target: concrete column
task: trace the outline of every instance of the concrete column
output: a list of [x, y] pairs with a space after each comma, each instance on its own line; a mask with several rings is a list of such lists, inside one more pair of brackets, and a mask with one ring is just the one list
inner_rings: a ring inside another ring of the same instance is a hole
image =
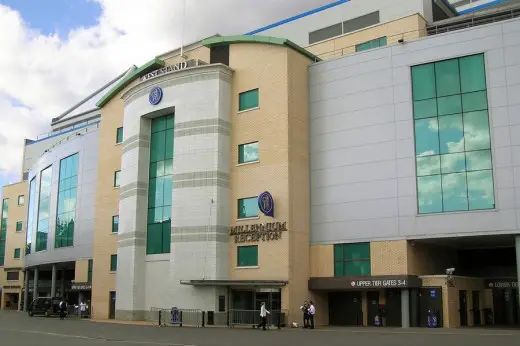
[[53, 265], [52, 268], [51, 286], [51, 298], [54, 298], [56, 295], [56, 278], [57, 272], [56, 265]]
[[410, 299], [411, 307], [411, 313], [410, 326], [413, 327], [419, 327], [419, 298], [419, 294], [418, 289], [412, 289], [410, 293], [411, 295]]
[[65, 297], [65, 270], [62, 270], [61, 273], [60, 290], [60, 294], [62, 298]]
[[520, 303], [520, 236], [516, 236], [515, 238], [516, 256], [516, 278], [518, 281], [518, 287], [516, 291], [518, 295], [518, 300]]
[[33, 290], [33, 299], [36, 299], [38, 296], [38, 288], [39, 272], [39, 268], [37, 267], [35, 267], [34, 272], [34, 283]]
[[28, 299], [29, 301], [29, 281], [30, 271], [28, 270], [25, 271], [24, 288], [24, 294], [23, 311], [27, 311], [29, 304]]
[[410, 294], [408, 289], [402, 289], [401, 294], [401, 300], [402, 320], [402, 327], [405, 328], [409, 328], [410, 326]]

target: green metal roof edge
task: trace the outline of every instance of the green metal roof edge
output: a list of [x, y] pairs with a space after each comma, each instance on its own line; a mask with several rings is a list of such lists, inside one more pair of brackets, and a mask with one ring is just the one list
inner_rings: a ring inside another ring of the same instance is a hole
[[210, 48], [214, 46], [230, 44], [241, 43], [253, 43], [268, 44], [282, 46], [286, 46], [309, 58], [314, 61], [321, 61], [321, 59], [315, 55], [310, 52], [287, 39], [268, 36], [252, 35], [239, 35], [235, 36], [220, 36], [208, 38], [203, 40], [202, 45]]
[[165, 62], [157, 58], [153, 59], [135, 70], [130, 74], [121, 80], [107, 93], [99, 100], [96, 106], [100, 108], [105, 105], [122, 90], [126, 87], [137, 78], [141, 77], [143, 75], [151, 70], [154, 70], [165, 66]]

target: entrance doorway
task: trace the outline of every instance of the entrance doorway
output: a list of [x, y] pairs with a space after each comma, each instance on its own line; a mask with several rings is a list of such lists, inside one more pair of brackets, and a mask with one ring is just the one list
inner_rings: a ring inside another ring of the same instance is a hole
[[472, 294], [472, 305], [473, 325], [475, 326], [479, 326], [482, 324], [481, 321], [480, 299], [480, 291], [473, 291]]
[[385, 305], [386, 312], [386, 325], [393, 327], [402, 327], [402, 319], [401, 296], [401, 289], [386, 289], [386, 307]]
[[19, 304], [19, 294], [17, 293], [5, 293], [4, 297], [5, 299], [4, 304], [5, 304], [4, 308], [7, 310], [14, 310], [12, 311], [18, 310]]
[[428, 316], [430, 311], [434, 313], [437, 317], [438, 326], [443, 326], [443, 307], [442, 292], [442, 288], [438, 287], [430, 287], [426, 288], [420, 288], [419, 306], [420, 314], [419, 312], [420, 320], [419, 325], [422, 327], [428, 327]]
[[465, 290], [460, 290], [459, 293], [459, 304], [460, 324], [462, 326], [466, 326], [468, 325], [467, 304], [467, 291]]
[[115, 319], [116, 303], [116, 292], [112, 291], [110, 292], [109, 307], [109, 319]]
[[370, 291], [368, 292], [367, 293], [367, 302], [368, 306], [367, 313], [367, 320], [368, 326], [374, 326], [375, 324], [375, 318], [379, 313], [379, 292], [377, 291]]
[[361, 292], [329, 292], [329, 324], [336, 326], [363, 326], [362, 297]]

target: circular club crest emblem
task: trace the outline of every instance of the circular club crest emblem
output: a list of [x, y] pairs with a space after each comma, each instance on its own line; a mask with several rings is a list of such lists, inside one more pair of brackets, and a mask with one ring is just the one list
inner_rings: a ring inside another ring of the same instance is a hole
[[163, 96], [163, 92], [161, 88], [159, 87], [156, 87], [152, 88], [149, 94], [149, 100], [150, 104], [155, 105], [159, 104], [161, 101]]
[[272, 196], [268, 191], [264, 192], [258, 196], [258, 203], [260, 211], [267, 216], [275, 217], [274, 216], [274, 202]]
[[354, 281], [352, 281], [351, 284], [352, 287], [355, 287], [356, 286], [356, 282]]

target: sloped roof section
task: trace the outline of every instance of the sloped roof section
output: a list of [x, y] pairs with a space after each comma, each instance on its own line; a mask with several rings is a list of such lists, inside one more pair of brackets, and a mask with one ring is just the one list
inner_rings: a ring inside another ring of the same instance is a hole
[[299, 46], [291, 41], [287, 39], [280, 38], [268, 36], [248, 35], [239, 35], [235, 36], [226, 36], [214, 37], [203, 40], [202, 43], [205, 46], [209, 48], [220, 45], [225, 45], [241, 43], [250, 43], [267, 44], [280, 46], [284, 46], [292, 49], [303, 55], [316, 62], [321, 61], [321, 59], [310, 52]]
[[145, 64], [140, 67], [135, 69], [130, 73], [120, 80], [114, 85], [111, 88], [97, 103], [97, 107], [101, 108], [105, 105], [114, 97], [127, 86], [136, 79], [149, 72], [150, 71], [164, 67], [165, 66], [165, 62], [155, 57], [154, 59]]
[[52, 124], [66, 120], [91, 111], [97, 110], [98, 106], [96, 105], [103, 96], [115, 85], [121, 80], [125, 78], [135, 70], [138, 68], [134, 65], [101, 87], [72, 107], [57, 117], [52, 119]]

